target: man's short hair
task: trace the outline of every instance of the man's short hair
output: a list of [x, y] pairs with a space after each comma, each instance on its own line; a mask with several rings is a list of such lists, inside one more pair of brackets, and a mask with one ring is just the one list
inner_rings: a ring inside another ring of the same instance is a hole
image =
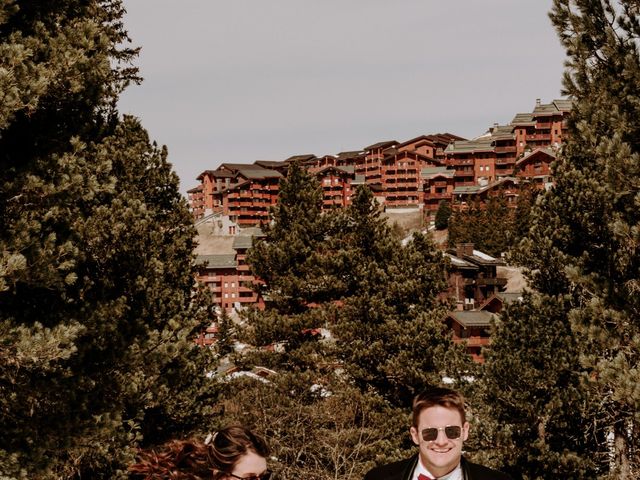
[[429, 387], [415, 397], [413, 401], [412, 414], [412, 423], [414, 427], [418, 426], [419, 417], [422, 411], [434, 406], [440, 406], [456, 410], [460, 413], [463, 426], [466, 421], [465, 409], [463, 396], [458, 391], [443, 387]]

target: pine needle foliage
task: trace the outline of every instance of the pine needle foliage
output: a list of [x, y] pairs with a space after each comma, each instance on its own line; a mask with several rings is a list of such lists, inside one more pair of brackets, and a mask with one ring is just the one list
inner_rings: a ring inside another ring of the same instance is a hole
[[[513, 257], [527, 269], [531, 285], [538, 293], [526, 301], [513, 328], [525, 324], [533, 339], [548, 335], [547, 343], [565, 347], [550, 350], [541, 343], [530, 347], [504, 333], [495, 337], [494, 349], [511, 353], [513, 368], [531, 368], [536, 363], [525, 358], [538, 357], [538, 369], [550, 372], [552, 378], [558, 378], [557, 387], [538, 380], [519, 387], [537, 393], [528, 409], [513, 390], [513, 375], [497, 376], [505, 359], [488, 365], [494, 391], [502, 390], [513, 411], [521, 409], [541, 420], [532, 423], [528, 435], [535, 439], [536, 451], [522, 449], [509, 461], [520, 466], [527, 478], [588, 478], [633, 479], [640, 475], [640, 446], [638, 442], [640, 402], [639, 380], [640, 338], [638, 280], [640, 260], [639, 237], [640, 109], [640, 25], [640, 12], [637, 1], [583, 1], [555, 0], [550, 16], [568, 56], [563, 89], [574, 101], [568, 126], [571, 135], [554, 165], [555, 187], [544, 196], [534, 210], [531, 231]], [[547, 418], [567, 418], [565, 429], [560, 421], [552, 435], [536, 432]], [[512, 414], [501, 417], [506, 429], [517, 428]], [[554, 311], [542, 314], [550, 304]]]
[[208, 313], [202, 295], [193, 291], [192, 253], [194, 231], [165, 150], [152, 143], [137, 119], [119, 117], [116, 107], [118, 95], [128, 83], [138, 81], [136, 69], [130, 66], [137, 50], [124, 47], [128, 39], [121, 22], [124, 11], [120, 1], [82, 1], [36, 2], [0, 0], [0, 226], [0, 459], [0, 475], [4, 478], [121, 478], [139, 442], [190, 431], [206, 411], [202, 374], [208, 360], [188, 337]]

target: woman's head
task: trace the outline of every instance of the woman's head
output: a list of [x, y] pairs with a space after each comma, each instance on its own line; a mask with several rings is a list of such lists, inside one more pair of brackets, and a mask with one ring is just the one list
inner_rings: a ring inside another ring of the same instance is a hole
[[212, 464], [217, 472], [216, 479], [231, 478], [242, 479], [259, 476], [266, 472], [267, 468], [266, 459], [269, 454], [269, 450], [264, 440], [247, 429], [240, 426], [232, 426], [219, 431], [214, 434], [210, 443], [212, 460]]
[[258, 478], [253, 480], [268, 480], [266, 458], [269, 454], [269, 450], [264, 440], [242, 426], [232, 426], [216, 432], [209, 443], [192, 440], [173, 441], [168, 443], [159, 451], [140, 452], [138, 463], [130, 467], [131, 478], [142, 480], [160, 480], [164, 479], [189, 480], [213, 479], [218, 480], [232, 480]]

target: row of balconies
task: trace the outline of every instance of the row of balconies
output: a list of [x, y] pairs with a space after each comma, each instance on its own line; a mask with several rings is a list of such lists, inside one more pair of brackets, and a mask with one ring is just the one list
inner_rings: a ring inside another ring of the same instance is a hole
[[526, 135], [526, 140], [531, 140], [550, 141], [550, 134], [536, 134], [532, 135]]
[[498, 153], [516, 153], [517, 148], [514, 144], [513, 146], [496, 146], [495, 148], [495, 152]]

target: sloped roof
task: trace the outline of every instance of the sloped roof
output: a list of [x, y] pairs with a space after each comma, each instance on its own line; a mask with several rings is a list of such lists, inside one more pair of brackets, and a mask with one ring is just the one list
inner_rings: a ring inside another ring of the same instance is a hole
[[445, 256], [448, 257], [452, 265], [458, 268], [474, 270], [478, 270], [478, 266], [474, 264], [456, 256], [450, 253], [445, 253]]
[[438, 176], [453, 177], [455, 172], [455, 170], [442, 166], [437, 166], [435, 167], [428, 167], [421, 170], [421, 176], [424, 178], [433, 178]]
[[219, 178], [229, 178], [233, 176], [233, 173], [227, 170], [215, 169], [217, 170], [206, 170], [200, 174], [198, 175], [197, 180], [201, 180], [206, 176], [211, 176]]
[[504, 305], [510, 305], [516, 302], [522, 301], [523, 296], [523, 292], [499, 292], [491, 295], [482, 305], [478, 310], [490, 310], [489, 306], [490, 307], [497, 304]]
[[540, 155], [544, 155], [550, 157], [551, 161], [556, 158], [554, 151], [548, 148], [538, 148], [527, 155], [526, 155], [517, 161], [515, 165], [521, 165], [527, 163], [533, 158]]
[[241, 231], [240, 235], [246, 236], [249, 235], [255, 237], [264, 237], [264, 234], [260, 227], [246, 227], [241, 229]]
[[234, 268], [237, 266], [236, 255], [234, 254], [216, 254], [212, 255], [198, 255], [196, 258], [196, 265], [201, 266], [205, 266], [205, 265], [209, 268]]
[[503, 177], [493, 182], [483, 186], [479, 185], [463, 186], [458, 186], [453, 189], [453, 194], [474, 194], [481, 193], [487, 190], [498, 187], [503, 184], [508, 182], [517, 183], [518, 180], [516, 178], [507, 176], [508, 177]]
[[473, 140], [461, 141], [457, 141], [449, 144], [445, 149], [445, 153], [472, 153], [480, 151], [493, 151], [492, 140], [490, 135], [478, 138]]
[[317, 158], [315, 154], [298, 154], [300, 155], [295, 155], [290, 157], [285, 160], [285, 162], [289, 163], [295, 161], [306, 162], [304, 161], [314, 160]]
[[284, 161], [264, 160], [258, 160], [254, 162], [254, 164], [264, 168], [270, 169], [275, 168], [281, 168], [286, 166], [286, 163]]
[[360, 156], [364, 154], [364, 152], [362, 151], [346, 151], [344, 152], [339, 152], [336, 156], [337, 158], [342, 159], [346, 159], [355, 158]]
[[280, 178], [284, 176], [281, 173], [275, 170], [264, 168], [257, 166], [249, 165], [242, 168], [238, 170], [238, 174], [243, 176], [249, 179], [274, 178]]
[[572, 99], [557, 99], [548, 104], [540, 104], [535, 107], [533, 111], [533, 116], [541, 116], [554, 115], [559, 113], [571, 111], [572, 105]]
[[380, 142], [365, 147], [365, 150], [369, 150], [388, 147], [394, 145], [398, 145], [398, 142], [394, 140], [389, 140]]
[[188, 190], [187, 189], [187, 193], [196, 193], [203, 190], [204, 186], [201, 184], [197, 186]]
[[531, 113], [517, 113], [511, 122], [512, 126], [532, 126], [536, 124]]
[[250, 169], [251, 165], [252, 164], [240, 163], [224, 163], [219, 166], [218, 172], [220, 169], [227, 170], [234, 172], [234, 173], [241, 169], [249, 167]]
[[464, 327], [489, 327], [493, 319], [497, 316], [490, 312], [479, 310], [469, 310], [467, 311], [454, 311], [449, 313], [448, 316]]
[[463, 141], [467, 140], [466, 138], [447, 132], [443, 133], [439, 133], [426, 135], [426, 139], [427, 138], [435, 143], [446, 144], [450, 143], [454, 141]]
[[408, 145], [414, 143], [420, 143], [422, 144], [427, 143], [433, 146], [435, 146], [434, 141], [434, 139], [426, 135], [421, 135], [419, 136], [411, 139], [398, 144], [397, 147], [400, 147]]
[[250, 235], [239, 235], [234, 238], [233, 245], [233, 249], [238, 250], [245, 250], [251, 248], [253, 243], [253, 237]]
[[571, 111], [573, 103], [573, 100], [570, 98], [566, 99], [559, 99], [553, 100], [553, 102], [558, 110], [563, 111]]
[[498, 259], [487, 254], [481, 251], [473, 249], [473, 255], [465, 255], [464, 257], [474, 263], [484, 265], [503, 265], [506, 263], [502, 259]]
[[353, 175], [355, 171], [355, 166], [352, 165], [348, 166], [340, 166], [328, 165], [315, 170], [315, 175], [320, 175], [328, 171], [332, 170], [348, 174]]

